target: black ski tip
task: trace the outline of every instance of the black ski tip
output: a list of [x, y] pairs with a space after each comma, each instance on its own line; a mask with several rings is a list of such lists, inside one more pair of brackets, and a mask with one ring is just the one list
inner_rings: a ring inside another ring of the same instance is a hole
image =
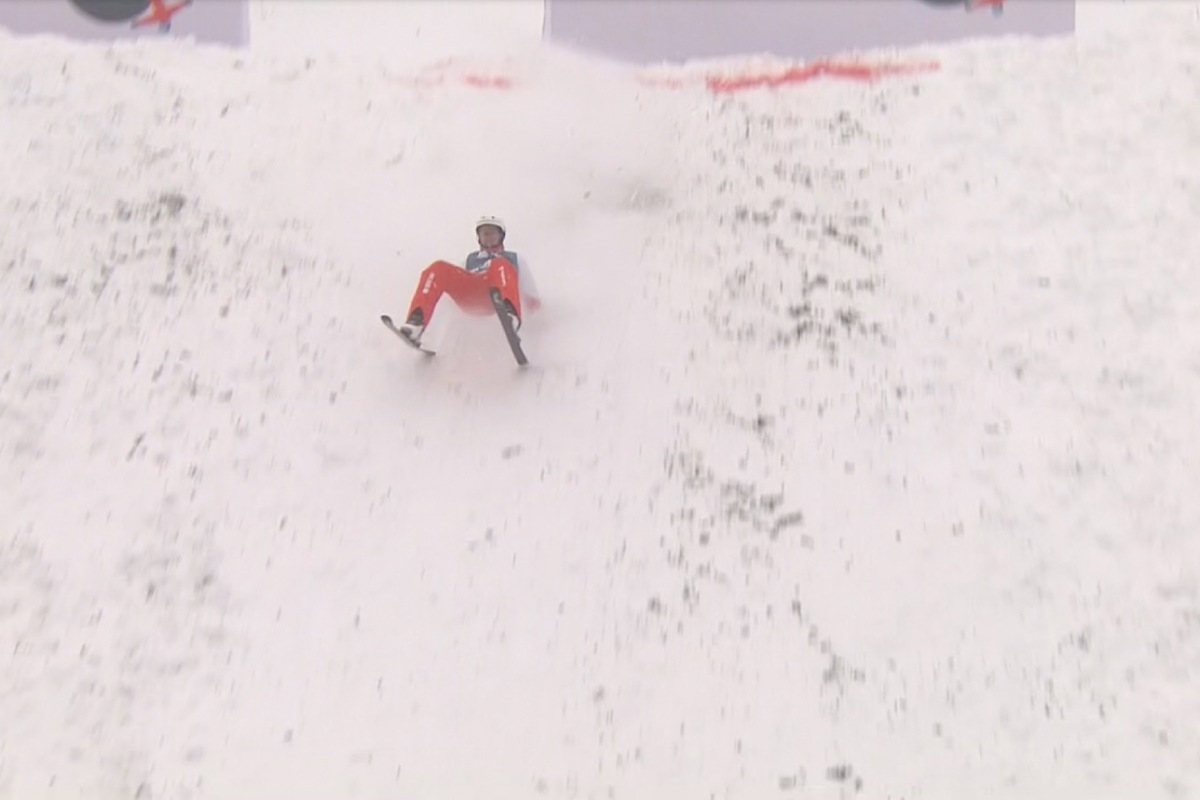
[[502, 328], [515, 360], [519, 366], [525, 366], [528, 362], [521, 343], [521, 338], [511, 325], [507, 311], [504, 306], [503, 301], [498, 290], [492, 289], [492, 297], [493, 305]]
[[394, 324], [390, 316], [385, 314], [381, 316], [381, 320], [386, 327], [390, 330], [408, 346], [419, 351], [428, 357], [436, 356], [436, 351], [428, 348], [421, 344], [412, 340]]

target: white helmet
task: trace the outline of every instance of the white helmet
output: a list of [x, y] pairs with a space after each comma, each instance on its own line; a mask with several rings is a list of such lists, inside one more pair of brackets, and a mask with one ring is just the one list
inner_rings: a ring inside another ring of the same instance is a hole
[[500, 218], [493, 216], [482, 216], [477, 221], [475, 225], [475, 230], [477, 235], [480, 228], [484, 226], [496, 226], [500, 231], [503, 238], [506, 234], [506, 227], [504, 223]]

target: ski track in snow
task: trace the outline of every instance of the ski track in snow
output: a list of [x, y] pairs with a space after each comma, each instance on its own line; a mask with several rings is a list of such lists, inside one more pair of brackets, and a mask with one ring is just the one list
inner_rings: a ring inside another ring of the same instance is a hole
[[[269, 52], [240, 56], [180, 45], [103, 47], [1, 38], [0, 343], [0, 798], [446, 797], [1188, 798], [1200, 791], [1197, 498], [1200, 368], [1197, 113], [1191, 104], [1200, 32], [1194, 3], [1084, 11], [1077, 42], [989, 41], [933, 50], [942, 72], [867, 86], [833, 82], [725, 97], [648, 90], [594, 64], [514, 46], [496, 56], [530, 86], [504, 95], [452, 86], [415, 90], [405, 76], [435, 54], [472, 55], [470, 36], [441, 52], [433, 41], [459, 28], [466, 3], [415, 27], [404, 53], [303, 55], [296, 37], [317, 23], [287, 4], [257, 6]], [[401, 316], [421, 266], [468, 251], [470, 219], [487, 211], [510, 217], [513, 247], [529, 257], [548, 306], [522, 330], [532, 367], [517, 371], [494, 319], [464, 317], [446, 302], [429, 334], [440, 355], [423, 362], [379, 325], [379, 313]], [[533, 36], [508, 2], [485, 6], [516, 42]], [[378, 5], [361, 27], [386, 43], [386, 12]]]

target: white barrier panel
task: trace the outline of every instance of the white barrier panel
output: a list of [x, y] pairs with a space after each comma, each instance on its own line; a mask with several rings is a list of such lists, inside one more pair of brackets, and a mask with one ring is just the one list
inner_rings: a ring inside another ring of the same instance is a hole
[[596, 55], [645, 65], [735, 57], [771, 56], [802, 61], [839, 55], [850, 51], [914, 46], [1005, 35], [1066, 35], [1075, 32], [1075, 0], [839, 0], [575, 0], [544, 0], [543, 40]]
[[79, 40], [112, 40], [151, 36], [169, 36], [193, 39], [198, 42], [244, 46], [249, 40], [249, 15], [248, 0], [0, 0], [0, 26], [17, 35], [53, 34]]

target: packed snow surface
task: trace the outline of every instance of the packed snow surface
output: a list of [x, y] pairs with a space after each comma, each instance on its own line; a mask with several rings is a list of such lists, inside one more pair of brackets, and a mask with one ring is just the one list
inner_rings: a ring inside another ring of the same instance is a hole
[[[105, 46], [0, 36], [0, 799], [237, 798], [885, 798], [896, 800], [1200, 797], [1200, 121], [1200, 24], [1195, 3], [1081, 3], [1075, 39], [980, 41], [879, 58], [939, 61], [939, 71], [867, 83], [835, 80], [730, 95], [648, 86], [625, 69], [538, 48], [537, 3], [257, 3], [253, 49], [243, 53], [167, 41]], [[518, 370], [493, 319], [465, 317], [446, 301], [429, 333], [440, 353], [426, 362], [380, 326], [379, 315], [403, 316], [421, 267], [472, 250], [474, 216], [506, 216], [511, 247], [528, 258], [547, 305], [522, 328], [531, 366]], [[508, 90], [457, 79], [474, 70], [513, 78]]]

